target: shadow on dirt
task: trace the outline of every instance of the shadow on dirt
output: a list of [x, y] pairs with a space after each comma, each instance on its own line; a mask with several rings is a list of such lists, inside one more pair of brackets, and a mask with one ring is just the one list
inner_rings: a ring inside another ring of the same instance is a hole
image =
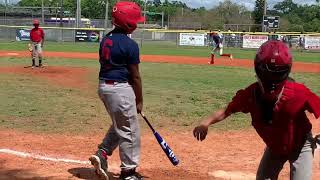
[[[69, 173], [76, 177], [81, 179], [92, 180], [100, 180], [98, 176], [96, 175], [95, 170], [96, 169], [84, 167], [80, 167], [78, 168], [73, 168], [68, 170]], [[116, 174], [111, 172], [108, 172], [109, 180], [118, 180], [120, 174]], [[144, 176], [143, 175], [144, 179], [149, 179], [149, 177]]]
[[6, 161], [2, 160], [0, 160], [0, 179], [8, 179], [13, 180], [17, 179], [22, 180], [46, 180], [55, 178], [53, 177], [42, 177], [39, 175], [32, 173], [31, 170], [21, 169], [9, 169], [6, 167], [4, 167], [4, 165]]
[[0, 179], [8, 179], [13, 180], [17, 179], [22, 180], [48, 180], [56, 178], [57, 177], [41, 177], [38, 175], [34, 174], [27, 170], [21, 169], [11, 169], [9, 170], [2, 168], [0, 170]]
[[[99, 180], [99, 177], [96, 175], [95, 170], [96, 169], [84, 167], [80, 167], [78, 168], [73, 168], [68, 170], [69, 173], [76, 177], [81, 179], [94, 180]], [[109, 180], [118, 179], [117, 177], [120, 176], [115, 174], [109, 173], [108, 174], [109, 178], [111, 179]]]

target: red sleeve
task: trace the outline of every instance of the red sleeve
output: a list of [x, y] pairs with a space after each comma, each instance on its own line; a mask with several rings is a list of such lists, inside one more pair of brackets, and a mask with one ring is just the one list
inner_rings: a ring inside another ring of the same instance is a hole
[[234, 97], [233, 97], [231, 102], [228, 105], [226, 111], [229, 114], [240, 112], [246, 113], [250, 112], [250, 103], [252, 103], [253, 95], [254, 85], [252, 85], [247, 88], [243, 90], [243, 89], [238, 91]]
[[44, 39], [45, 34], [43, 30], [44, 29], [41, 29], [41, 33], [42, 37], [41, 35], [42, 39]]
[[312, 92], [308, 89], [307, 90], [307, 95], [306, 108], [309, 112], [314, 114], [314, 116], [318, 119], [320, 116], [320, 100], [319, 96], [318, 96]]

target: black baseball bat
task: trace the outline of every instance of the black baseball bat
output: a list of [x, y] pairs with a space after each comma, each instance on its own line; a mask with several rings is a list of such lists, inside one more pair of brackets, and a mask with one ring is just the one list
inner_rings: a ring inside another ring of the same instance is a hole
[[179, 161], [172, 150], [162, 137], [161, 137], [159, 133], [155, 131], [155, 130], [152, 126], [151, 124], [143, 113], [140, 113], [140, 114], [148, 125], [152, 131], [158, 142], [161, 147], [173, 165], [175, 166], [179, 164]]

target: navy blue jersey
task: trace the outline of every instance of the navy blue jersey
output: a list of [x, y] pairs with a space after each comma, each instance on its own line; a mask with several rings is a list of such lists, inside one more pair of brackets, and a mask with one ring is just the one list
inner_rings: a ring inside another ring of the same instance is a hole
[[100, 80], [111, 80], [119, 82], [128, 82], [129, 78], [129, 73], [128, 66], [131, 64], [140, 64], [139, 52], [139, 48], [136, 42], [123, 33], [113, 31], [115, 32], [111, 32], [105, 36], [100, 44], [99, 55], [100, 68], [99, 77]]
[[214, 34], [212, 37], [213, 40], [217, 46], [221, 43], [222, 43], [223, 39], [221, 34]]

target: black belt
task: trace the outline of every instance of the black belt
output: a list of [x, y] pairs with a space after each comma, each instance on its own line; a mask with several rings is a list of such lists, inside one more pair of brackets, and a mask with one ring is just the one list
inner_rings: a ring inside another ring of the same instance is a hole
[[121, 81], [109, 80], [105, 80], [103, 81], [107, 84], [115, 85], [113, 84], [124, 83], [128, 83], [125, 81]]

